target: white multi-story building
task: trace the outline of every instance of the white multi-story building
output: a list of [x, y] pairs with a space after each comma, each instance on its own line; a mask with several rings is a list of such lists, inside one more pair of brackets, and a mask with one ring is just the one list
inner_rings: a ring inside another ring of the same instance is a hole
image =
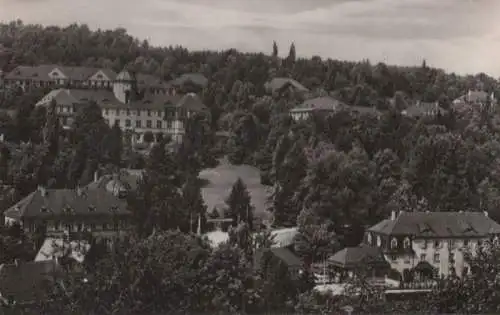
[[145, 133], [151, 132], [157, 139], [165, 135], [171, 136], [174, 141], [181, 141], [184, 130], [184, 124], [186, 119], [196, 112], [207, 111], [199, 97], [193, 93], [179, 95], [166, 83], [147, 75], [134, 75], [127, 71], [123, 71], [116, 76], [110, 85], [110, 89], [69, 89], [61, 88], [53, 90], [41, 99], [35, 106], [48, 106], [52, 101], [56, 101], [56, 109], [61, 118], [62, 126], [69, 129], [75, 113], [81, 105], [94, 101], [101, 107], [103, 117], [110, 126], [117, 124], [124, 130], [132, 134], [134, 142], [143, 142]]
[[497, 237], [500, 233], [500, 225], [488, 217], [487, 213], [479, 212], [400, 212], [398, 216], [394, 211], [391, 218], [384, 220], [368, 229], [365, 235], [365, 243], [382, 249], [385, 257], [393, 269], [398, 270], [405, 279], [419, 263], [432, 266], [435, 277], [442, 275], [447, 276], [455, 273], [458, 277], [469, 271], [463, 255], [467, 252], [474, 253], [475, 249], [485, 241]]

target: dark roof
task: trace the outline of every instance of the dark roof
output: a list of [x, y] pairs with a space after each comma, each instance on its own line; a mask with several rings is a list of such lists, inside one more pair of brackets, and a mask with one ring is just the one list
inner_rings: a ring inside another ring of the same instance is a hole
[[306, 92], [310, 91], [307, 88], [297, 81], [291, 78], [279, 77], [277, 77], [270, 80], [270, 81], [265, 84], [265, 88], [271, 92], [273, 93], [276, 91], [282, 90], [288, 86], [290, 86], [296, 90], [300, 92]]
[[30, 79], [41, 81], [47, 81], [52, 80], [48, 75], [55, 69], [59, 69], [69, 80], [86, 80], [101, 70], [111, 80], [115, 80], [116, 74], [112, 69], [85, 67], [75, 67], [55, 65], [39, 65], [37, 66], [19, 66], [14, 69], [5, 76], [6, 79], [16, 80], [17, 79], [23, 80]]
[[368, 229], [368, 231], [374, 232], [386, 235], [410, 235], [416, 237], [439, 237], [443, 238], [448, 237], [485, 237], [491, 234], [500, 234], [500, 225], [483, 213], [481, 212], [403, 212], [398, 215], [395, 220], [388, 219], [384, 220]]
[[75, 105], [85, 104], [90, 101], [95, 101], [100, 107], [112, 109], [116, 108], [125, 109], [143, 109], [162, 110], [171, 104], [177, 104], [183, 96], [177, 95], [156, 95], [146, 94], [144, 99], [132, 101], [126, 104], [119, 101], [115, 96], [113, 92], [105, 90], [83, 89], [57, 89], [48, 93], [37, 105], [49, 104], [52, 98], [60, 105], [66, 105], [70, 106]]
[[367, 113], [376, 114], [381, 114], [381, 112], [377, 109], [374, 107], [356, 106], [348, 106], [347, 108], [351, 110], [352, 111], [357, 112], [361, 114]]
[[208, 80], [203, 74], [199, 73], [186, 73], [171, 81], [171, 84], [178, 86], [180, 86], [186, 84], [187, 82], [191, 82], [201, 87], [206, 87], [208, 83]]
[[[13, 219], [41, 217], [48, 217], [56, 215], [112, 215], [111, 209], [116, 208], [115, 214], [128, 214], [126, 203], [114, 195], [102, 189], [82, 189], [79, 191], [71, 189], [45, 189], [45, 196], [42, 196], [43, 187], [33, 192], [10, 208], [5, 212], [5, 216]], [[73, 210], [69, 213], [66, 212], [68, 208]]]
[[256, 266], [255, 264], [256, 269], [261, 269], [261, 260], [263, 256], [266, 252], [271, 254], [285, 263], [289, 267], [295, 268], [299, 268], [303, 266], [303, 263], [300, 258], [295, 255], [292, 251], [283, 247], [278, 248], [270, 248], [256, 251], [255, 256]]
[[380, 249], [363, 244], [356, 247], [351, 247], [345, 248], [337, 252], [333, 255], [328, 258], [328, 263], [341, 267], [352, 267], [357, 266], [364, 263], [374, 262], [378, 263], [382, 263], [386, 262]]
[[339, 108], [343, 107], [347, 105], [338, 100], [333, 98], [329, 96], [323, 96], [325, 97], [320, 97], [309, 99], [304, 102], [300, 105], [292, 109], [292, 111], [315, 110], [329, 110], [333, 111]]
[[178, 103], [174, 106], [178, 108], [183, 108], [187, 110], [197, 111], [201, 111], [206, 109], [206, 107], [198, 95], [194, 93], [189, 93], [185, 95], [177, 102]]
[[60, 270], [58, 265], [53, 259], [48, 261], [32, 262], [20, 262], [17, 264], [8, 264], [0, 265], [0, 293], [4, 299], [8, 300], [13, 299], [18, 304], [28, 304], [45, 299], [48, 295], [52, 281]]

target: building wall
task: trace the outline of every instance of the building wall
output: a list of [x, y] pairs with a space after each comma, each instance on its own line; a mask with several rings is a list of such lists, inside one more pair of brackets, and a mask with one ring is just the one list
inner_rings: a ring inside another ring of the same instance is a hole
[[[439, 275], [450, 275], [451, 267], [454, 267], [457, 276], [461, 276], [464, 269], [467, 265], [464, 259], [464, 253], [471, 251], [473, 252], [477, 249], [478, 241], [486, 241], [486, 239], [426, 239], [416, 239], [411, 242], [411, 247], [415, 254], [401, 254], [395, 255], [385, 254], [385, 258], [390, 264], [392, 268], [403, 274], [404, 270], [414, 268], [421, 260], [426, 261], [438, 270]], [[451, 262], [450, 252], [455, 262]]]

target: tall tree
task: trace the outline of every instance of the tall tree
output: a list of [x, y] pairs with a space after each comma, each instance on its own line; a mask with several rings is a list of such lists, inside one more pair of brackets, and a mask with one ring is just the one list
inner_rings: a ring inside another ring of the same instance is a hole
[[185, 230], [195, 233], [199, 230], [202, 233], [206, 232], [207, 208], [202, 197], [200, 179], [193, 176], [189, 176], [183, 186], [182, 191], [182, 209], [188, 213], [189, 217], [189, 227]]
[[227, 209], [226, 210], [225, 216], [234, 220], [232, 226], [236, 227], [240, 222], [244, 222], [248, 224], [250, 230], [253, 230], [253, 214], [254, 208], [251, 203], [251, 197], [249, 193], [245, 184], [241, 178], [238, 178], [236, 182], [234, 183], [230, 194], [226, 200]]
[[276, 58], [277, 56], [278, 58], [278, 47], [276, 41], [273, 41], [273, 44], [272, 57]]

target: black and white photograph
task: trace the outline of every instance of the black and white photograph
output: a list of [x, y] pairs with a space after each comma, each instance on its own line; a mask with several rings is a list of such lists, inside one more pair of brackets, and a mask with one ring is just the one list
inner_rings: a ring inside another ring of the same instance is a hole
[[203, 314], [230, 315], [500, 314], [500, 0], [0, 0], [0, 315], [160, 315]]

